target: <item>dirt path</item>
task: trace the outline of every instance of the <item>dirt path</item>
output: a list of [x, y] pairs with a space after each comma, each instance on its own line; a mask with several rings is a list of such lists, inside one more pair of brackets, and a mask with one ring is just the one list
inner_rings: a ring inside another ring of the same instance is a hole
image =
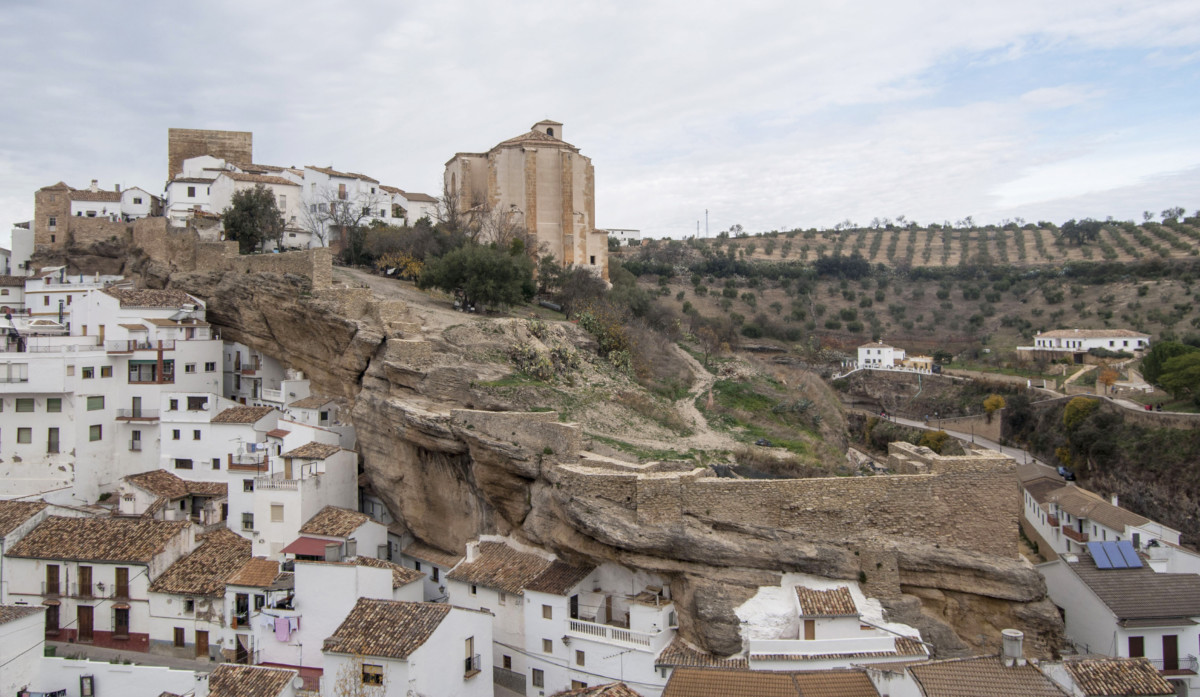
[[686, 397], [675, 402], [674, 406], [681, 416], [695, 424], [695, 434], [683, 439], [687, 447], [706, 450], [731, 449], [736, 446], [736, 441], [726, 434], [715, 432], [709, 426], [705, 417], [695, 406], [696, 398], [707, 393], [716, 381], [716, 376], [704, 368], [701, 363], [681, 348], [675, 347], [696, 377], [696, 383]]

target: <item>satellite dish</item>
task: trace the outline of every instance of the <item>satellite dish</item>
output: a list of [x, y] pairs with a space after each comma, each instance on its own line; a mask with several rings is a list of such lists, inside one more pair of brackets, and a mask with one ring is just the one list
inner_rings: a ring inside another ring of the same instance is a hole
[[298, 675], [293, 678], [292, 683], [292, 687], [297, 690], [303, 689], [305, 684], [304, 679]]

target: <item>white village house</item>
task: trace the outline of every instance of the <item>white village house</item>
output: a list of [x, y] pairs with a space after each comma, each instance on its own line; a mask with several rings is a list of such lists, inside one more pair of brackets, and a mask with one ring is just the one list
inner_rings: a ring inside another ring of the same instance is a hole
[[1068, 358], [1081, 363], [1083, 355], [1095, 350], [1130, 353], [1138, 356], [1150, 347], [1150, 335], [1126, 329], [1061, 329], [1035, 334], [1033, 346], [1017, 346], [1018, 355], [1027, 358], [1044, 358], [1052, 360], [1057, 359]]

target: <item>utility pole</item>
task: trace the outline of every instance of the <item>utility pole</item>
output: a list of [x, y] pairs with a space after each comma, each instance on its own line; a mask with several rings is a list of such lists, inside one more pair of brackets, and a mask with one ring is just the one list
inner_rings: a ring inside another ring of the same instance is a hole
[[708, 209], [706, 209], [705, 214], [705, 238], [709, 238], [709, 232], [708, 213]]

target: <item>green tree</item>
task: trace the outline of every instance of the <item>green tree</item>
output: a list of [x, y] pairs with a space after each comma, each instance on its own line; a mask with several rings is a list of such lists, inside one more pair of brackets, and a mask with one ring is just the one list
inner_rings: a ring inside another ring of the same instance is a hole
[[233, 194], [230, 206], [223, 211], [222, 219], [227, 239], [236, 240], [239, 245], [239, 251], [244, 254], [260, 249], [264, 242], [273, 241], [281, 247], [285, 224], [283, 216], [277, 207], [274, 194], [261, 183], [250, 189], [243, 189]]
[[1004, 408], [1006, 404], [1003, 396], [996, 394], [992, 394], [983, 400], [983, 405], [985, 409], [988, 423], [989, 421], [990, 424], [993, 413]]
[[1166, 362], [1160, 380], [1162, 386], [1178, 399], [1183, 399], [1189, 395], [1200, 402], [1200, 352], [1192, 352], [1171, 358]]
[[1165, 341], [1153, 345], [1142, 362], [1142, 374], [1147, 381], [1153, 384], [1158, 384], [1165, 369], [1165, 365], [1170, 359], [1190, 353], [1200, 351], [1198, 348], [1177, 342]]
[[437, 288], [460, 296], [464, 306], [486, 307], [514, 305], [531, 299], [535, 291], [532, 261], [523, 254], [515, 255], [492, 246], [469, 244], [427, 263], [418, 281], [418, 288]]

